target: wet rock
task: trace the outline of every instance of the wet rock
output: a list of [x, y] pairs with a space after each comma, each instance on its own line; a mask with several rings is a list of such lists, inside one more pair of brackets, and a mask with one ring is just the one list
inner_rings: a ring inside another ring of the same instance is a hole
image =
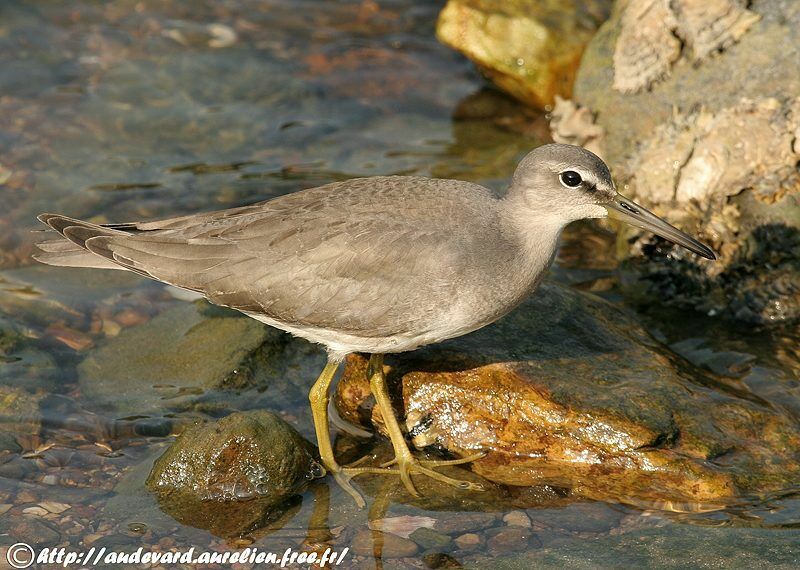
[[447, 554], [439, 552], [427, 553], [422, 558], [423, 562], [427, 567], [432, 569], [447, 568], [462, 568], [463, 566], [460, 562], [453, 557]]
[[449, 548], [452, 543], [451, 537], [446, 534], [427, 527], [421, 527], [410, 533], [409, 538], [419, 545], [424, 550], [441, 550]]
[[466, 533], [459, 536], [454, 541], [456, 545], [460, 550], [469, 551], [476, 550], [485, 542], [480, 535], [473, 533]]
[[[718, 252], [720, 259], [711, 264], [675, 247], [664, 248], [660, 239], [627, 226], [619, 229], [618, 252], [623, 258], [633, 256], [630, 267], [648, 279], [625, 279], [622, 285], [633, 298], [668, 300], [712, 314], [719, 314], [754, 323], [774, 323], [800, 318], [800, 222], [800, 183], [798, 134], [800, 125], [800, 49], [794, 34], [800, 23], [800, 5], [791, 1], [745, 4], [731, 0], [664, 2], [634, 0], [621, 4], [587, 47], [576, 79], [573, 101], [557, 104], [552, 125], [554, 140], [588, 145], [608, 162], [621, 190], [690, 234], [698, 235]], [[670, 56], [653, 53], [669, 44], [647, 41], [647, 33], [670, 34], [670, 26], [632, 18], [634, 11], [647, 9], [647, 18], [664, 20], [657, 12], [674, 10], [672, 26], [691, 48], [671, 66]], [[620, 67], [620, 54], [643, 65]], [[669, 70], [669, 75], [659, 82], [652, 82]]]
[[312, 456], [313, 448], [290, 426], [276, 415], [265, 411], [233, 413], [220, 421], [191, 426], [179, 436], [174, 443], [155, 463], [146, 484], [157, 497], [163, 509], [180, 522], [208, 530], [221, 536], [241, 535], [278, 518], [287, 507], [287, 501], [303, 490], [310, 480], [323, 475], [324, 471]]
[[401, 558], [413, 556], [418, 552], [418, 547], [416, 543], [411, 540], [394, 535], [377, 531], [361, 530], [354, 537], [350, 545], [352, 552], [358, 555], [371, 557], [377, 552], [384, 558]]
[[378, 530], [382, 532], [387, 532], [407, 539], [411, 533], [421, 528], [432, 528], [436, 520], [429, 517], [409, 515], [398, 516], [369, 520], [369, 529]]
[[22, 449], [21, 447], [13, 435], [4, 430], [5, 431], [0, 431], [0, 463], [3, 463], [5, 457], [11, 454], [19, 453]]
[[450, 0], [440, 14], [437, 26], [437, 37], [444, 43], [461, 52], [477, 64], [480, 70], [502, 89], [524, 102], [543, 109], [553, 103], [556, 95], [568, 96], [585, 46], [599, 25], [608, 15], [612, 3], [608, 0], [593, 0], [589, 2], [575, 2], [519, 0], [512, 2], [501, 2], [489, 0]]
[[527, 528], [531, 527], [531, 521], [527, 514], [521, 511], [512, 511], [503, 516], [503, 521], [506, 525]]
[[[52, 390], [56, 388], [59, 369], [54, 360], [50, 355], [34, 346], [36, 333], [19, 323], [17, 319], [0, 314], [0, 383], [11, 385], [22, 388]], [[0, 312], [7, 304], [3, 302], [3, 295], [7, 298], [13, 296], [5, 292], [0, 291]]]
[[198, 302], [177, 305], [142, 325], [123, 330], [120, 334], [87, 355], [78, 368], [80, 385], [83, 393], [94, 401], [95, 407], [117, 414], [154, 414], [169, 409], [184, 409], [202, 400], [207, 392], [265, 387], [265, 379], [258, 365], [268, 359], [270, 349], [282, 344], [283, 335], [246, 316]]
[[531, 539], [537, 543], [532, 546], [541, 546], [530, 529], [526, 529], [518, 527], [501, 527], [503, 528], [493, 529], [488, 532], [487, 545], [490, 553], [495, 554], [516, 551], [527, 550]]
[[0, 477], [12, 480], [22, 480], [30, 475], [35, 470], [35, 466], [30, 461], [12, 453], [8, 453], [4, 456], [0, 456]]
[[[485, 449], [487, 456], [470, 464], [473, 471], [494, 482], [510, 485], [550, 485], [571, 489], [573, 496], [661, 506], [675, 510], [690, 510], [748, 492], [791, 487], [800, 475], [797, 447], [800, 442], [800, 425], [768, 402], [757, 401], [679, 360], [653, 339], [626, 313], [594, 297], [546, 283], [514, 313], [490, 326], [463, 337], [388, 359], [390, 385], [401, 391], [407, 426], [418, 448], [433, 445], [463, 457]], [[347, 385], [364, 382], [363, 360], [353, 356], [348, 363], [338, 395], [360, 393]], [[338, 399], [337, 406], [347, 411], [369, 404]], [[380, 417], [372, 421], [380, 429]]]

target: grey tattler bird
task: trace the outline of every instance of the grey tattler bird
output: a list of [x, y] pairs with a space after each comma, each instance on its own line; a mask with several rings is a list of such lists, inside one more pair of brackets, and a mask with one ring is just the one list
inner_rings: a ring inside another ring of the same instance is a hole
[[[711, 249], [617, 193], [608, 168], [599, 157], [577, 146], [553, 144], [534, 149], [519, 163], [506, 196], [500, 197], [480, 185], [461, 181], [399, 176], [360, 178], [309, 189], [248, 206], [157, 221], [99, 225], [55, 214], [43, 214], [38, 218], [65, 238], [41, 243], [37, 260], [50, 265], [128, 270], [171, 285], [200, 293], [213, 303], [231, 307], [269, 325], [326, 346], [329, 361], [309, 393], [321, 459], [338, 480], [363, 505], [348, 480], [359, 473], [398, 473], [409, 492], [417, 494], [410, 474], [422, 474], [465, 489], [479, 489], [476, 484], [455, 480], [434, 470], [435, 466], [470, 462], [476, 456], [447, 461], [422, 461], [412, 456], [390, 402], [383, 371], [383, 354], [410, 350], [474, 331], [507, 314], [534, 290], [554, 258], [561, 229], [574, 220], [610, 216], [651, 231], [706, 258], [715, 259]], [[344, 467], [335, 460], [328, 427], [328, 389], [341, 360], [351, 352], [370, 353], [369, 382], [392, 442], [396, 459], [380, 467]]]

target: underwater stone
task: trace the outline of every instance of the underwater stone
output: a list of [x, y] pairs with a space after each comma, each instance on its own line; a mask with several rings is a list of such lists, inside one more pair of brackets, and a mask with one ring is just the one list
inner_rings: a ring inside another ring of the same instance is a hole
[[9, 433], [16, 433], [28, 436], [38, 435], [41, 424], [40, 402], [46, 394], [42, 392], [33, 392], [13, 386], [0, 386], [0, 430]]
[[96, 407], [118, 414], [154, 414], [165, 410], [186, 408], [198, 401], [209, 391], [253, 388], [264, 382], [257, 365], [269, 348], [268, 340], [281, 345], [283, 334], [242, 315], [199, 302], [182, 304], [166, 311], [145, 324], [127, 329], [87, 355], [78, 368], [80, 384], [83, 394], [92, 399]]

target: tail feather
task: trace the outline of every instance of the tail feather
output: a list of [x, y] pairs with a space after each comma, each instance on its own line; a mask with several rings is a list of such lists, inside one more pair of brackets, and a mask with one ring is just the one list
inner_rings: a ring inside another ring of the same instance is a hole
[[59, 266], [125, 270], [128, 269], [114, 262], [112, 258], [100, 255], [86, 249], [86, 241], [94, 237], [102, 236], [129, 235], [123, 231], [56, 214], [41, 214], [38, 219], [62, 235], [66, 239], [50, 240], [36, 244], [41, 252], [33, 255], [34, 259], [45, 264]]
[[37, 253], [32, 256], [35, 260], [44, 264], [56, 266], [106, 269], [125, 270], [127, 269], [109, 260], [85, 250], [77, 249], [73, 251], [57, 252], [47, 252]]

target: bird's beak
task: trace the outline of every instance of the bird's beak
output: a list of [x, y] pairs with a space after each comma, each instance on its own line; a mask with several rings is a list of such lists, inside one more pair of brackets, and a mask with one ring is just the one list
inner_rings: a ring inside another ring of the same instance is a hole
[[703, 257], [712, 260], [716, 259], [714, 252], [707, 246], [683, 232], [634, 202], [617, 194], [613, 201], [604, 205], [608, 211], [609, 217], [619, 220], [640, 228], [650, 231]]

